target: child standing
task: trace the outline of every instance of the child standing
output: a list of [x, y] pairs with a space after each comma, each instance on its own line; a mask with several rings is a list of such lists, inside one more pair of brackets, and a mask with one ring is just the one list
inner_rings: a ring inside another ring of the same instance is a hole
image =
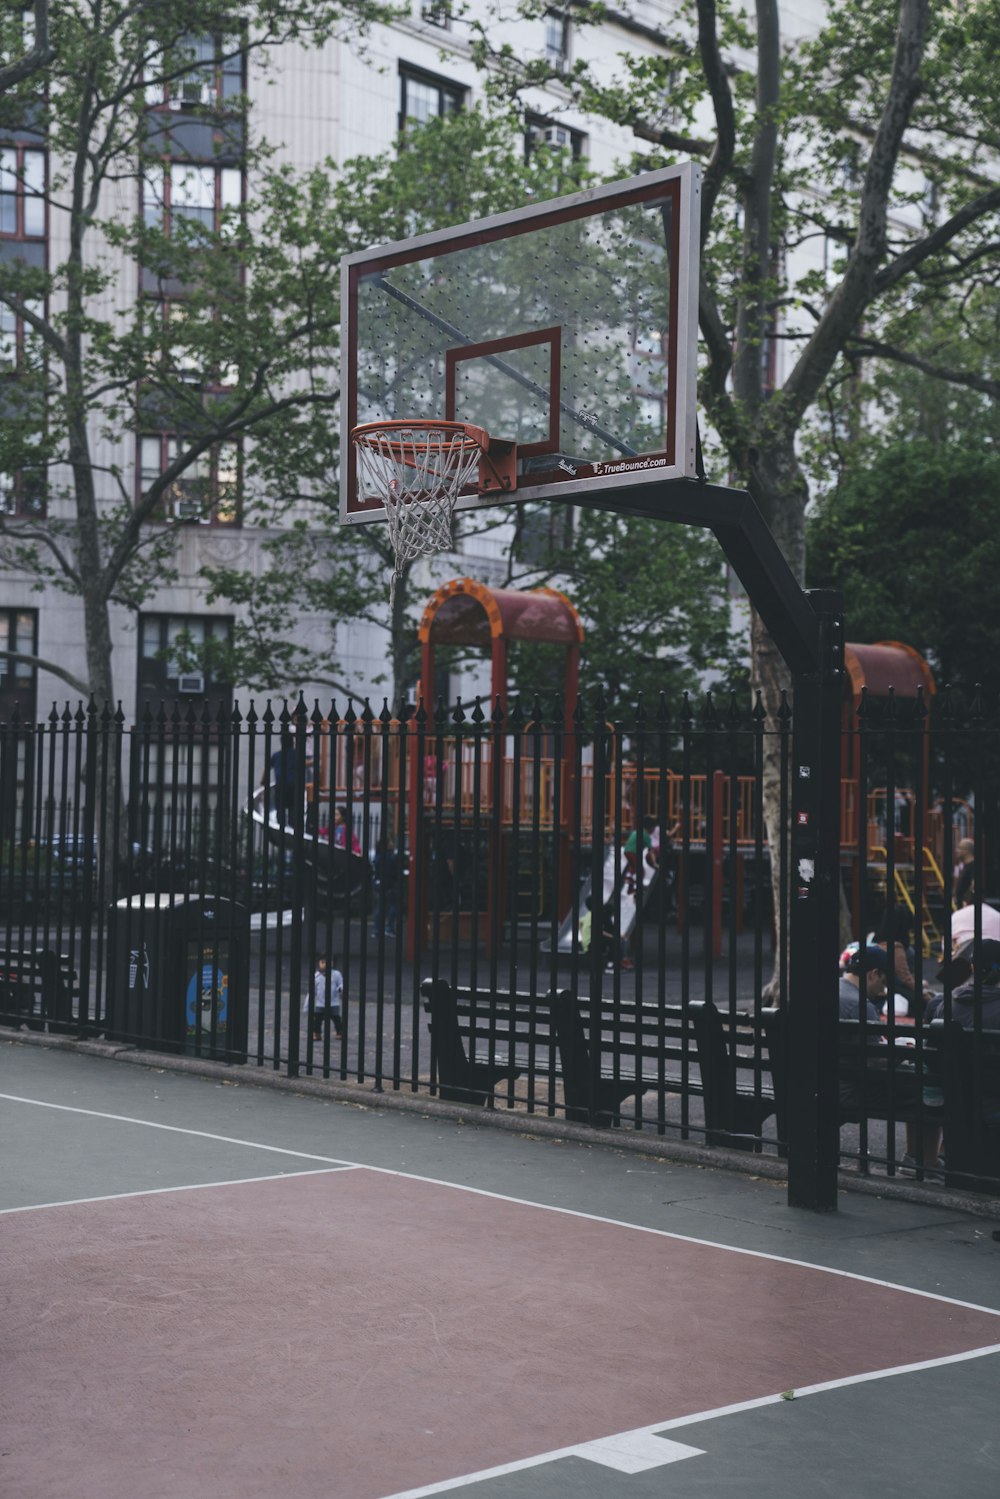
[[314, 975], [311, 997], [307, 992], [302, 1011], [308, 1016], [311, 998], [313, 1010], [313, 1041], [322, 1040], [322, 1020], [332, 1020], [337, 1038], [342, 1036], [342, 1013], [343, 977], [337, 965], [336, 954], [332, 967], [326, 955], [322, 953], [317, 960], [317, 968]]

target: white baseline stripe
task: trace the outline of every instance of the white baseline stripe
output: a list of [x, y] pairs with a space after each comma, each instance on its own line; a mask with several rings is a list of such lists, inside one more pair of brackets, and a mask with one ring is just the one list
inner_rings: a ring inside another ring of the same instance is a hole
[[[567, 1447], [459, 1477], [385, 1496], [381, 1499], [423, 1499], [511, 1473], [547, 1464], [566, 1457], [576, 1456], [618, 1467], [607, 1460], [616, 1449], [626, 1455], [630, 1451], [645, 1459], [644, 1468], [654, 1467], [655, 1448], [654, 1439], [664, 1432], [781, 1403], [786, 1397], [785, 1393], [767, 1396], [653, 1424], [588, 1443]], [[858, 1384], [912, 1372], [934, 1368], [1000, 1353], [1000, 1343], [966, 1352], [843, 1378], [798, 1389], [793, 1393], [796, 1399]], [[657, 1466], [703, 1454], [704, 1450], [663, 1439], [663, 1455]], [[641, 1471], [638, 1467], [621, 1467], [619, 1471]]]
[[241, 1185], [249, 1185], [273, 1181], [285, 1181], [297, 1178], [337, 1174], [358, 1170], [363, 1168], [347, 1165], [339, 1165], [331, 1168], [297, 1172], [284, 1172], [275, 1174], [206, 1182], [187, 1183], [175, 1186], [149, 1189], [138, 1189], [133, 1191], [18, 1206], [0, 1209], [0, 1216], [37, 1211], [46, 1208], [58, 1208], [124, 1200], [135, 1198]]
[[326, 1165], [352, 1167], [387, 1176], [467, 1193], [488, 1199], [557, 1214], [753, 1258], [807, 1269], [983, 1313], [1000, 1319], [1000, 1309], [966, 1301], [837, 1268], [767, 1252], [752, 1250], [556, 1205], [539, 1202], [423, 1175], [346, 1159], [319, 1155], [162, 1123], [1, 1093], [0, 1100], [23, 1103], [70, 1113], [152, 1128], [319, 1162]]
[[359, 1167], [364, 1163], [345, 1161], [337, 1158], [284, 1148], [257, 1142], [126, 1116], [54, 1103], [0, 1092], [0, 1100], [33, 1105], [69, 1113], [116, 1122], [139, 1125], [146, 1127], [298, 1158], [317, 1161], [327, 1165]]

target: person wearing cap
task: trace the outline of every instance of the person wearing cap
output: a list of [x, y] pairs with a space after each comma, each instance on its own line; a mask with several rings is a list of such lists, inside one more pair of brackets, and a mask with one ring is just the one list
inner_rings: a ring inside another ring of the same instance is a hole
[[[891, 1100], [896, 1115], [917, 1108], [920, 1089], [915, 1073], [896, 1072], [889, 1091], [888, 1051], [885, 1060], [867, 1059], [864, 1087], [859, 1087], [858, 1069], [842, 1065], [840, 1088], [840, 1105], [849, 1115], [858, 1113], [866, 1103], [876, 1117], [882, 1117]], [[844, 970], [840, 976], [840, 1019], [860, 1019], [864, 983], [865, 1016], [870, 1023], [879, 1024], [879, 1008], [887, 994], [890, 960], [885, 948], [870, 945], [847, 952], [842, 959]], [[923, 1150], [920, 1159], [926, 1170], [938, 1166], [941, 1138], [940, 1125], [925, 1118], [922, 1129]], [[917, 1126], [911, 1119], [905, 1122], [906, 1151], [899, 1164], [904, 1171], [911, 1173], [917, 1166], [916, 1144]]]
[[865, 1011], [868, 1021], [878, 1024], [880, 1017], [880, 1007], [886, 996], [889, 959], [886, 951], [879, 946], [869, 945], [864, 948], [858, 947], [847, 955], [840, 981], [839, 998], [839, 1013], [841, 1019], [859, 1019], [861, 1014], [862, 959], [864, 958], [865, 978]]

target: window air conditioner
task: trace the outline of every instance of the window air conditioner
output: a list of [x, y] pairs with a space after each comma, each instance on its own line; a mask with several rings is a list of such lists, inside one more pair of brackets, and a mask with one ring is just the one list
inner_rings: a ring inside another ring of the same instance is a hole
[[202, 505], [196, 498], [176, 498], [173, 505], [173, 517], [177, 522], [196, 523], [203, 521]]
[[177, 92], [170, 97], [169, 104], [171, 109], [180, 110], [210, 104], [212, 100], [212, 90], [209, 84], [200, 82], [182, 80], [177, 87]]
[[178, 691], [183, 694], [204, 695], [205, 686], [204, 675], [200, 673], [190, 673], [179, 676], [178, 681]]
[[545, 127], [542, 132], [545, 143], [550, 146], [560, 148], [569, 148], [573, 142], [570, 130], [565, 127], [554, 125]]

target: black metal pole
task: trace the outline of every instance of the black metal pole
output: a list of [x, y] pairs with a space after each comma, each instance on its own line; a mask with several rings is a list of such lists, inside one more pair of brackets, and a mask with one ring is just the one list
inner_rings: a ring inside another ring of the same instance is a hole
[[790, 976], [788, 1014], [788, 1092], [791, 1121], [788, 1162], [788, 1204], [825, 1212], [836, 1210], [839, 1151], [838, 1077], [838, 1008], [840, 719], [843, 661], [843, 622], [840, 595], [823, 589], [808, 595], [819, 620], [820, 651], [817, 670], [794, 678], [790, 859]]

